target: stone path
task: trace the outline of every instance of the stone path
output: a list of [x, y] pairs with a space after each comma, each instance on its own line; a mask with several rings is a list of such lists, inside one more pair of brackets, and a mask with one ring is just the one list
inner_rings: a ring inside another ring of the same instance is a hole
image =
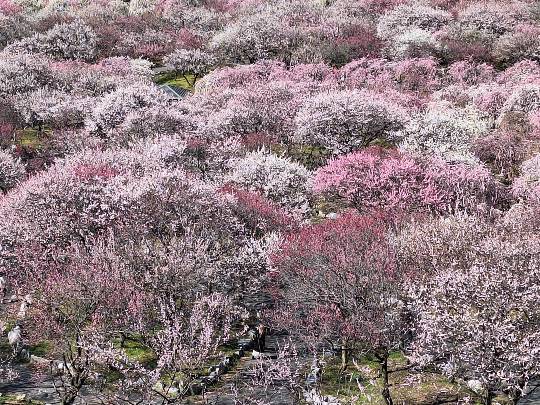
[[[17, 365], [18, 376], [17, 381], [7, 384], [0, 384], [0, 393], [15, 395], [23, 394], [28, 398], [42, 402], [48, 405], [55, 405], [60, 404], [51, 379], [46, 378], [36, 382], [30, 368], [26, 365]], [[240, 360], [237, 366], [222, 376], [217, 384], [210, 388], [210, 392], [206, 396], [208, 405], [233, 405], [232, 389], [234, 382], [248, 382], [251, 377], [249, 372], [258, 362], [252, 358], [248, 351], [245, 356]], [[266, 337], [265, 361], [269, 364], [275, 359], [279, 346], [284, 344], [287, 340], [286, 336], [275, 334]], [[271, 398], [273, 405], [287, 405], [293, 403], [290, 393], [281, 387], [273, 387], [268, 393], [261, 392], [260, 397]], [[82, 400], [76, 403], [80, 404], [97, 405], [101, 403], [96, 396], [87, 390], [82, 390]], [[205, 403], [200, 397], [194, 397], [186, 400], [185, 404], [201, 404]]]
[[[4, 394], [21, 395], [25, 395], [26, 398], [42, 402], [48, 405], [56, 405], [61, 403], [56, 393], [51, 377], [46, 377], [36, 381], [35, 377], [29, 367], [25, 364], [16, 366], [16, 371], [20, 374], [16, 381], [8, 384], [0, 384], [0, 393]], [[85, 404], [94, 405], [101, 404], [95, 395], [84, 389], [81, 392]]]
[[[250, 357], [242, 361], [236, 369], [236, 373], [230, 373], [223, 377], [222, 383], [219, 388], [207, 395], [210, 405], [234, 405], [233, 398], [231, 394], [233, 386], [237, 382], [248, 382], [251, 378], [250, 371], [258, 362]], [[255, 393], [258, 397], [270, 400], [272, 404], [279, 405], [288, 405], [294, 403], [291, 393], [283, 387], [275, 386], [268, 391]], [[266, 337], [265, 361], [268, 365], [275, 361], [279, 347], [286, 343], [287, 337], [283, 335], [274, 334]]]
[[535, 382], [531, 384], [528, 391], [528, 395], [521, 399], [518, 403], [520, 405], [540, 405], [540, 380], [536, 380]]

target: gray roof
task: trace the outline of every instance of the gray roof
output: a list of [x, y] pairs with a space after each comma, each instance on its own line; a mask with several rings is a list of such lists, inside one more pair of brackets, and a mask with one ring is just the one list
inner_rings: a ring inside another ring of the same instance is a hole
[[158, 87], [163, 91], [172, 99], [174, 99], [179, 100], [184, 98], [191, 94], [191, 92], [190, 91], [178, 86], [174, 85], [165, 84]]

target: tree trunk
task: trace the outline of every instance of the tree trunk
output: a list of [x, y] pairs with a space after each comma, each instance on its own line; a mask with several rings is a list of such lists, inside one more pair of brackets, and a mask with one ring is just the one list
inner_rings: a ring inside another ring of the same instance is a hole
[[258, 334], [256, 343], [257, 347], [257, 351], [261, 353], [265, 351], [266, 332], [266, 328], [264, 325], [260, 324], [257, 327]]
[[347, 347], [346, 341], [343, 341], [341, 348], [341, 361], [340, 374], [344, 373], [348, 366], [349, 356], [349, 351]]
[[78, 389], [75, 389], [71, 388], [73, 389], [68, 389], [64, 394], [61, 401], [62, 405], [73, 405], [78, 396]]
[[488, 405], [492, 405], [492, 403], [494, 396], [492, 392], [488, 389], [485, 400], [485, 404]]
[[386, 354], [380, 361], [382, 378], [383, 384], [382, 395], [384, 399], [386, 405], [393, 405], [393, 400], [392, 400], [389, 388], [389, 384], [388, 361], [388, 357]]
[[72, 405], [74, 402], [77, 396], [78, 395], [69, 395], [69, 396], [62, 399], [62, 405]]

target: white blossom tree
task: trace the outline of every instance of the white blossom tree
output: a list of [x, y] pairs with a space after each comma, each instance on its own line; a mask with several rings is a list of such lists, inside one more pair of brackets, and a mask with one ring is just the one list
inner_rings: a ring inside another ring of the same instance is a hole
[[540, 153], [522, 163], [520, 170], [522, 175], [515, 179], [512, 185], [512, 189], [514, 196], [531, 203], [540, 203]]
[[0, 96], [7, 97], [16, 94], [38, 89], [44, 86], [51, 86], [56, 82], [48, 60], [38, 55], [32, 55], [12, 53], [7, 51], [3, 51], [0, 56]]
[[102, 99], [97, 102], [86, 122], [87, 130], [105, 137], [125, 120], [129, 113], [135, 111], [165, 103], [166, 98], [164, 93], [155, 86], [145, 83], [135, 83], [130, 86], [120, 87], [115, 91], [105, 95]]
[[485, 404], [490, 405], [497, 393], [505, 392], [516, 402], [523, 394], [529, 380], [540, 372], [540, 311], [537, 304], [540, 275], [538, 258], [528, 259], [502, 260], [494, 265], [480, 265], [467, 268], [441, 268], [436, 276], [417, 289], [413, 307], [418, 317], [413, 358], [423, 364], [436, 363], [448, 377], [459, 377], [480, 382]]
[[32, 53], [43, 53], [54, 59], [66, 59], [91, 61], [97, 56], [97, 35], [91, 27], [87, 25], [81, 20], [75, 20], [74, 22], [57, 24], [54, 27], [42, 34], [38, 33], [31, 37], [26, 38], [7, 47], [9, 50], [20, 50]]
[[[164, 63], [172, 67], [176, 73], [182, 75], [188, 84], [192, 87], [195, 85], [195, 81], [211, 70], [216, 63], [216, 61], [212, 54], [196, 49], [193, 50], [179, 49], [164, 58]], [[193, 79], [190, 81], [189, 74], [193, 75]]]
[[73, 126], [80, 126], [84, 124], [85, 118], [94, 100], [92, 97], [82, 97], [75, 94], [44, 88], [29, 93], [23, 94], [16, 98], [14, 105], [26, 124], [30, 126], [37, 126], [40, 128], [45, 124], [58, 128]]
[[412, 120], [406, 129], [406, 134], [400, 145], [404, 149], [410, 151], [437, 155], [450, 160], [457, 160], [474, 161], [474, 157], [470, 149], [474, 140], [487, 133], [489, 127], [488, 122], [481, 119], [475, 111], [443, 108], [430, 109], [421, 117]]
[[410, 4], [401, 4], [381, 16], [377, 26], [377, 33], [380, 38], [385, 39], [391, 39], [412, 29], [419, 29], [432, 33], [441, 29], [451, 21], [451, 14], [446, 11], [417, 3]]
[[260, 192], [266, 197], [281, 205], [303, 213], [308, 210], [307, 187], [307, 183], [310, 173], [305, 167], [286, 158], [277, 156], [264, 150], [254, 152], [249, 152], [245, 157], [232, 161], [231, 166], [231, 170], [226, 179], [232, 183], [250, 190]]
[[336, 154], [348, 152], [367, 146], [374, 140], [379, 139], [392, 142], [399, 138], [399, 132], [404, 126], [407, 121], [407, 117], [403, 109], [373, 94], [366, 92], [345, 90], [319, 94], [307, 100], [297, 114], [296, 119], [296, 140], [302, 143], [320, 145], [326, 147]]

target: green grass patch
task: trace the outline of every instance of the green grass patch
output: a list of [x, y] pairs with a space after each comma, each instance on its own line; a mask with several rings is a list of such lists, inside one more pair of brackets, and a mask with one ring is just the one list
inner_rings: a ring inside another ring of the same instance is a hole
[[0, 405], [43, 405], [44, 403], [40, 401], [35, 401], [30, 399], [22, 398], [23, 396], [22, 395], [12, 394], [7, 395], [3, 394], [0, 394]]
[[[408, 363], [406, 357], [400, 352], [393, 352], [389, 358], [389, 378], [390, 390], [394, 403], [426, 405], [443, 402], [452, 401], [458, 402], [469, 396], [472, 403], [480, 401], [479, 397], [471, 392], [468, 388], [452, 382], [442, 375], [434, 372], [413, 372], [405, 367]], [[337, 356], [327, 360], [322, 379], [321, 390], [324, 395], [330, 395], [338, 398], [344, 403], [359, 405], [384, 405], [384, 400], [381, 394], [382, 388], [382, 382], [379, 363], [373, 358], [369, 356], [363, 356], [356, 361], [357, 367], [351, 364], [344, 373], [340, 373], [340, 360]], [[499, 399], [498, 403], [506, 405], [505, 399]]]
[[[374, 378], [378, 373], [379, 364], [371, 358], [363, 357], [357, 361], [360, 370], [352, 365], [343, 373], [341, 373], [341, 363], [338, 356], [327, 359], [322, 376], [321, 391], [323, 395], [330, 395], [338, 398], [345, 403], [374, 404], [384, 403], [380, 394], [381, 387], [378, 380]], [[359, 384], [363, 387], [363, 392], [360, 391]], [[359, 402], [354, 403], [355, 399]]]
[[38, 149], [43, 146], [43, 142], [45, 137], [51, 134], [52, 130], [49, 128], [45, 128], [39, 133], [38, 129], [32, 128], [26, 128], [21, 130], [17, 131], [16, 139], [16, 143], [21, 146], [32, 149]]
[[[156, 364], [157, 358], [154, 352], [149, 348], [140, 342], [136, 340], [132, 339], [126, 339], [122, 348], [127, 356], [131, 361], [135, 361], [146, 366], [152, 366]], [[116, 339], [113, 343], [116, 348], [120, 348], [120, 339]]]
[[45, 340], [29, 347], [30, 353], [33, 355], [41, 357], [45, 357], [52, 352], [54, 346], [52, 342], [47, 340]]
[[156, 84], [161, 85], [167, 84], [170, 85], [174, 85], [193, 92], [193, 86], [190, 84], [195, 82], [195, 76], [191, 74], [181, 75], [182, 74], [177, 75], [174, 73], [167, 73], [156, 76], [154, 80]]
[[31, 129], [26, 129], [22, 130], [19, 134], [18, 141], [19, 145], [30, 148], [35, 149], [40, 147], [42, 143], [39, 137], [37, 130], [29, 128]]

